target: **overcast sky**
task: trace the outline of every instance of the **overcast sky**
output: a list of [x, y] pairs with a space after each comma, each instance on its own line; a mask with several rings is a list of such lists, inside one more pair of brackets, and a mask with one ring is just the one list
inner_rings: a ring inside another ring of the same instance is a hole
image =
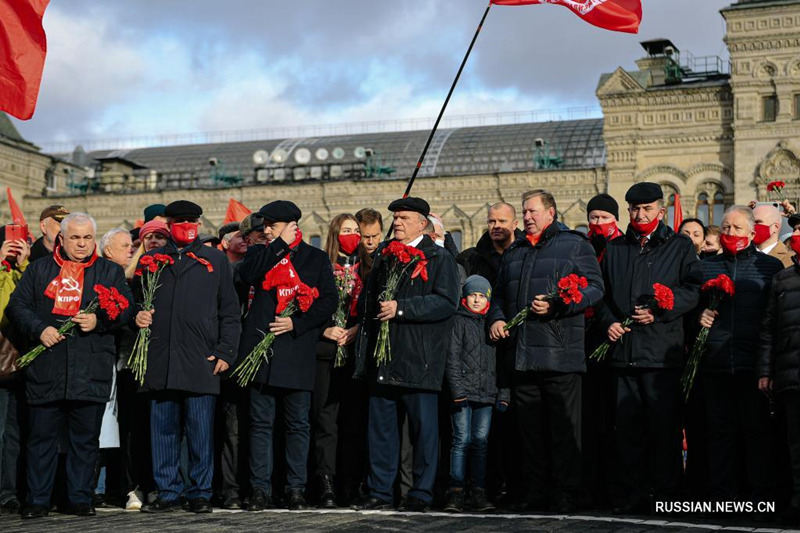
[[[35, 143], [288, 126], [427, 117], [435, 117], [486, 5], [485, 0], [171, 0], [51, 0], [44, 19], [49, 49], [36, 113], [29, 122], [15, 121], [22, 135]], [[447, 113], [451, 115], [596, 106], [595, 89], [600, 74], [620, 67], [634, 69], [634, 60], [645, 55], [638, 42], [661, 37], [670, 38], [681, 51], [691, 51], [695, 56], [726, 55], [721, 9], [734, 0], [643, 0], [644, 19], [638, 36], [612, 32], [590, 26], [561, 6], [493, 7]]]

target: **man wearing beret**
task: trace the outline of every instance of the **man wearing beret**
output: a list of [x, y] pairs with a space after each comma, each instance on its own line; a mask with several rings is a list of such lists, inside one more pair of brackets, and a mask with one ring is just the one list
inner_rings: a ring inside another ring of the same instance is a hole
[[[213, 432], [216, 397], [220, 392], [220, 377], [235, 361], [241, 327], [238, 303], [233, 283], [232, 272], [225, 255], [217, 249], [203, 246], [198, 239], [199, 220], [203, 210], [193, 202], [180, 200], [167, 205], [164, 212], [170, 231], [170, 238], [165, 246], [151, 251], [146, 255], [167, 254], [175, 261], [162, 271], [156, 292], [153, 311], [139, 311], [135, 324], [141, 328], [150, 326], [151, 331], [144, 385], [143, 389], [152, 393], [151, 408], [151, 441], [154, 479], [159, 493], [158, 499], [141, 507], [142, 512], [155, 513], [175, 510], [182, 493], [188, 498], [190, 511], [198, 513], [211, 512], [210, 501], [213, 470]], [[181, 436], [186, 435], [189, 449], [189, 487], [184, 486], [179, 470]]]
[[[242, 280], [254, 288], [254, 299], [245, 319], [239, 354], [242, 361], [263, 338], [267, 330], [276, 335], [270, 359], [262, 364], [250, 387], [250, 465], [252, 492], [247, 510], [258, 511], [273, 507], [272, 487], [273, 461], [273, 432], [277, 401], [282, 400], [286, 429], [286, 465], [287, 469], [286, 502], [289, 510], [302, 510], [306, 508], [304, 496], [310, 435], [309, 412], [316, 368], [316, 343], [326, 322], [335, 311], [338, 301], [338, 295], [329, 258], [324, 252], [303, 242], [297, 223], [302, 213], [293, 202], [275, 201], [262, 207], [257, 213], [264, 223], [264, 233], [270, 244], [250, 246], [239, 270]], [[306, 312], [297, 312], [288, 318], [275, 317], [279, 299], [297, 286], [265, 289], [262, 283], [268, 278], [289, 278], [317, 289], [320, 293]]]
[[44, 209], [40, 215], [40, 228], [42, 236], [33, 243], [29, 260], [31, 263], [41, 258], [52, 256], [56, 239], [60, 231], [60, 223], [70, 212], [62, 205], [51, 205]]
[[[424, 199], [409, 197], [392, 202], [388, 209], [394, 213], [393, 228], [396, 240], [423, 251], [427, 261], [427, 281], [422, 276], [411, 280], [409, 269], [401, 280], [394, 300], [380, 301], [380, 295], [386, 287], [389, 264], [381, 253], [387, 243], [380, 245], [359, 303], [362, 313], [362, 324], [356, 352], [356, 376], [367, 376], [369, 390], [369, 410], [368, 433], [370, 472], [368, 480], [371, 495], [356, 508], [366, 510], [391, 509], [400, 451], [400, 438], [398, 428], [398, 410], [404, 408], [410, 425], [413, 448], [413, 486], [401, 511], [426, 512], [430, 507], [437, 468], [438, 426], [438, 395], [442, 385], [446, 356], [446, 343], [459, 300], [458, 276], [454, 258], [449, 252], [437, 246], [425, 232], [430, 208]], [[375, 360], [376, 343], [381, 322], [388, 321], [391, 340], [391, 360], [378, 366]]]
[[[631, 187], [626, 195], [630, 223], [625, 236], [608, 242], [602, 266], [606, 288], [604, 303], [597, 310], [597, 318], [612, 344], [607, 358], [612, 369], [615, 408], [614, 441], [620, 463], [613, 468], [619, 478], [611, 495], [615, 513], [651, 512], [651, 501], [663, 501], [677, 498], [681, 473], [681, 451], [679, 378], [684, 362], [684, 339], [683, 316], [695, 308], [699, 300], [700, 266], [691, 240], [686, 235], [678, 235], [663, 222], [665, 211], [662, 189], [657, 183], [641, 182]], [[670, 288], [674, 295], [674, 307], [670, 310], [652, 309], [653, 283], [659, 283]], [[622, 322], [632, 316], [633, 325], [623, 328]]]

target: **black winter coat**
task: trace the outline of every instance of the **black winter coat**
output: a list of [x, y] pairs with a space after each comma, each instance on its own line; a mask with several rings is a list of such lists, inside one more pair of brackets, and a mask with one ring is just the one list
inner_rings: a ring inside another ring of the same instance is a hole
[[[135, 312], [132, 293], [125, 280], [124, 273], [121, 267], [103, 258], [98, 258], [95, 263], [84, 271], [84, 286], [81, 304], [83, 310], [96, 296], [93, 287], [97, 284], [110, 288], [114, 287], [131, 302], [128, 308], [112, 323], [101, 309], [97, 311], [98, 325], [92, 332], [84, 333], [77, 327], [62, 341], [41, 353], [26, 370], [26, 394], [29, 404], [36, 405], [62, 400], [74, 400], [104, 403], [110, 399], [113, 371], [117, 358], [114, 331], [129, 321]], [[42, 332], [49, 326], [58, 328], [67, 317], [52, 314], [54, 301], [43, 294], [49, 283], [60, 274], [60, 268], [51, 255], [29, 265], [12, 295], [6, 311], [13, 325], [30, 343], [31, 349], [39, 344]]]
[[[517, 371], [585, 372], [584, 335], [585, 331], [584, 310], [602, 300], [604, 290], [601, 272], [593, 249], [585, 235], [569, 230], [563, 230], [554, 222], [544, 230], [538, 243], [533, 247], [525, 236], [516, 240], [504, 254], [489, 315], [489, 324], [499, 320], [508, 322], [522, 309], [530, 306], [536, 296], [550, 293], [559, 279], [573, 273], [587, 277], [588, 285], [583, 291], [582, 303], [565, 305], [557, 298], [552, 304], [553, 312], [541, 318], [530, 312], [528, 319], [511, 331], [515, 338], [514, 347], [509, 356], [513, 356], [513, 369]], [[510, 360], [506, 368], [510, 371]]]
[[282, 239], [278, 238], [269, 244], [250, 247], [239, 269], [243, 281], [255, 288], [255, 295], [249, 312], [245, 319], [238, 360], [243, 360], [262, 339], [269, 330], [269, 324], [275, 320], [275, 311], [278, 302], [276, 289], [265, 291], [262, 286], [265, 275], [284, 258], [288, 256], [302, 283], [319, 290], [319, 296], [305, 313], [298, 311], [292, 317], [293, 328], [290, 332], [277, 336], [272, 346], [272, 356], [269, 361], [262, 364], [255, 378], [254, 383], [290, 389], [310, 391], [314, 389], [316, 362], [316, 345], [322, 329], [335, 311], [338, 299], [331, 263], [326, 253], [301, 241], [293, 251]]
[[773, 381], [773, 389], [777, 392], [800, 389], [800, 264], [795, 256], [794, 265], [783, 270], [774, 277], [769, 292], [769, 296], [760, 339], [760, 356], [757, 364], [756, 371], [758, 377], [771, 377]]
[[608, 354], [612, 366], [626, 368], [678, 368], [684, 365], [684, 336], [683, 315], [694, 310], [699, 301], [699, 290], [701, 279], [701, 268], [692, 241], [686, 235], [677, 235], [666, 225], [661, 222], [642, 249], [637, 233], [629, 227], [625, 237], [615, 239], [608, 243], [602, 266], [606, 290], [604, 301], [596, 310], [602, 329], [607, 330], [612, 323], [625, 321], [633, 312], [635, 306], [643, 303], [653, 296], [653, 283], [660, 283], [672, 289], [674, 296], [674, 309], [670, 311], [654, 310], [655, 323], [642, 327], [632, 326], [632, 331], [624, 335], [621, 342], [612, 343]]
[[446, 366], [446, 377], [453, 399], [466, 398], [471, 402], [493, 405], [497, 399], [510, 402], [509, 388], [504, 388], [498, 391], [497, 366], [495, 345], [489, 340], [485, 316], [473, 313], [461, 305], [456, 315], [451, 333]]
[[[143, 389], [149, 391], [182, 391], [199, 394], [219, 394], [221, 376], [212, 374], [217, 362], [206, 360], [211, 354], [232, 366], [235, 361], [241, 326], [239, 304], [233, 282], [232, 269], [226, 255], [219, 250], [194, 242], [179, 252], [171, 239], [165, 247], [150, 251], [147, 255], [159, 253], [170, 255], [176, 262], [162, 271], [155, 297], [146, 374]], [[196, 259], [188, 257], [189, 252], [210, 263], [213, 272]], [[135, 292], [140, 302], [141, 278], [135, 278]]]
[[[706, 351], [701, 361], [701, 370], [709, 372], [751, 372], [758, 357], [759, 339], [760, 329], [766, 307], [770, 284], [774, 275], [784, 269], [780, 260], [757, 251], [756, 246], [752, 245], [733, 257], [727, 254], [718, 255], [701, 261], [703, 283], [715, 278], [722, 274], [728, 275], [735, 284], [735, 295], [732, 299], [724, 298], [717, 309], [719, 313], [709, 331]], [[703, 293], [698, 311], [708, 307], [708, 295]]]
[[[487, 279], [494, 288], [495, 283], [500, 267], [502, 255], [496, 251], [491, 240], [490, 234], [487, 230], [479, 240], [476, 246], [463, 251], [456, 259], [457, 263], [463, 267], [467, 276], [475, 275], [479, 275]], [[515, 230], [515, 240], [524, 236], [523, 232], [519, 230]]]
[[[338, 344], [330, 339], [325, 338], [322, 334], [325, 328], [331, 327], [335, 327], [335, 322], [333, 314], [320, 330], [320, 336], [316, 346], [316, 353], [317, 359], [329, 361], [335, 359], [338, 348]], [[349, 257], [345, 257], [340, 254], [338, 264], [343, 266], [348, 265], [355, 265], [358, 261], [358, 255], [354, 255]], [[350, 317], [348, 312], [347, 322], [345, 327], [350, 328], [358, 322], [356, 317]], [[351, 352], [352, 345], [346, 347]], [[337, 290], [337, 308], [338, 306], [338, 288]], [[348, 351], [348, 359], [352, 360]]]
[[398, 304], [396, 317], [390, 321], [391, 360], [386, 364], [376, 368], [374, 354], [380, 323], [378, 319], [378, 297], [384, 288], [387, 274], [387, 264], [380, 253], [388, 243], [383, 243], [376, 252], [374, 265], [359, 301], [360, 315], [362, 319], [360, 334], [356, 346], [356, 364], [355, 377], [367, 376], [379, 384], [437, 391], [441, 390], [449, 336], [453, 317], [457, 309], [460, 294], [455, 259], [444, 248], [438, 247], [426, 234], [417, 247], [424, 253], [428, 261], [427, 268], [429, 278], [427, 282], [418, 277], [412, 280], [408, 271], [400, 283], [396, 298]]

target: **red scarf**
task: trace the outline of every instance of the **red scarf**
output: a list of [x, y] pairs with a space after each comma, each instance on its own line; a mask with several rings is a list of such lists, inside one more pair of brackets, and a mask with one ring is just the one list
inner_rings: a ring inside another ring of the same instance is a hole
[[98, 257], [95, 249], [89, 259], [85, 262], [76, 262], [64, 259], [61, 255], [61, 247], [56, 243], [53, 255], [54, 260], [61, 269], [58, 275], [48, 284], [45, 295], [54, 300], [52, 314], [64, 316], [74, 316], [80, 311], [84, 284], [84, 275], [85, 269], [91, 267], [96, 261]]
[[[293, 298], [301, 282], [300, 278], [291, 262], [290, 255], [287, 255], [276, 265], [266, 273], [262, 286], [265, 291], [276, 289], [278, 302], [275, 313], [278, 314], [286, 308]], [[294, 250], [302, 240], [302, 232], [298, 230], [296, 239], [289, 247]]]
[[204, 266], [205, 266], [209, 273], [213, 273], [213, 267], [209, 261], [203, 258], [199, 257], [195, 254], [192, 252], [190, 252], [185, 255], [197, 261]]
[[479, 312], [477, 312], [473, 310], [469, 307], [467, 303], [466, 298], [462, 298], [461, 302], [462, 306], [466, 309], [471, 313], [483, 316], [487, 315], [488, 312], [490, 307], [490, 302], [487, 301], [487, 304], [483, 310]]

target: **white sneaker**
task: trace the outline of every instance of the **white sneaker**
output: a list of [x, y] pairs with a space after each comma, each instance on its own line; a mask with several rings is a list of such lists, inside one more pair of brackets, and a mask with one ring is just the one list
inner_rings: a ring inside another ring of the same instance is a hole
[[134, 490], [127, 494], [128, 498], [126, 504], [125, 509], [131, 511], [136, 511], [141, 510], [143, 494], [138, 490]]

